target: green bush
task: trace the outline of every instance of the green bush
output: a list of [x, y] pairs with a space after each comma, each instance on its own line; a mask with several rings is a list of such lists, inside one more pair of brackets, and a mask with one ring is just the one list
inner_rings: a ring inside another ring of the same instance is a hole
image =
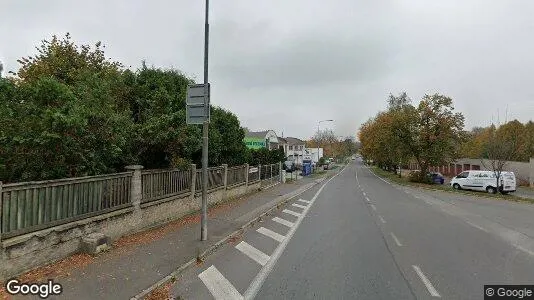
[[411, 183], [412, 182], [428, 184], [433, 184], [433, 182], [431, 179], [428, 175], [422, 176], [422, 175], [420, 171], [413, 171], [409, 173], [408, 179]]

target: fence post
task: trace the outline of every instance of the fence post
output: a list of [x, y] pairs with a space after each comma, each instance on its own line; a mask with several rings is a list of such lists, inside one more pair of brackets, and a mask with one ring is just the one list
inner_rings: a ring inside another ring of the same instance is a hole
[[190, 194], [191, 200], [194, 200], [196, 191], [196, 173], [197, 175], [196, 168], [196, 164], [191, 164], [191, 196]]
[[260, 181], [261, 183], [261, 164], [259, 164], [258, 167], [258, 178]]
[[228, 164], [224, 164], [222, 165], [224, 169], [223, 178], [224, 188], [226, 191], [228, 184]]
[[272, 173], [273, 168], [273, 164], [271, 164], [270, 167], [270, 175], [269, 173], [270, 178], [270, 182], [272, 185], [273, 177], [273, 171]]
[[144, 167], [141, 165], [129, 165], [131, 166], [126, 166], [125, 169], [134, 171], [133, 172], [131, 182], [130, 196], [130, 200], [134, 208], [134, 211], [138, 211], [140, 210], [140, 206], [142, 199], [142, 176], [141, 171]]
[[245, 180], [246, 186], [248, 186], [249, 180], [249, 164], [247, 164], [249, 163], [245, 164]]
[[279, 162], [279, 179], [280, 183], [284, 183], [283, 182], [284, 177], [282, 173], [283, 169], [282, 166], [282, 162]]
[[1, 180], [0, 182], [0, 243], [2, 240], [3, 222], [3, 217], [2, 213], [3, 201], [2, 188], [3, 184]]
[[[530, 187], [534, 187], [534, 158], [530, 158], [530, 172], [529, 181]], [[0, 186], [0, 192], [1, 190], [1, 184]]]

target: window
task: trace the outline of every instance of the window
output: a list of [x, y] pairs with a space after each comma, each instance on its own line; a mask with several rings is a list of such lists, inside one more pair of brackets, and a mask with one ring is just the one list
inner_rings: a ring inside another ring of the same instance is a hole
[[467, 178], [469, 174], [469, 172], [464, 172], [460, 173], [457, 177], [458, 178]]
[[293, 146], [288, 146], [289, 150], [293, 150]]

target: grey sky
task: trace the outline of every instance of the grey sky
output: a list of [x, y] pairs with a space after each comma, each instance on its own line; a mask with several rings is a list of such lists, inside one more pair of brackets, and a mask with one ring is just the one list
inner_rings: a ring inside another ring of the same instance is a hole
[[[465, 114], [467, 127], [486, 125], [499, 114], [502, 122], [508, 110], [508, 119], [530, 120], [534, 115], [534, 92], [531, 87], [534, 67], [534, 38], [533, 1], [508, 1], [458, 0], [436, 1], [292, 0], [235, 0], [211, 1], [210, 81], [212, 85], [212, 102], [236, 113], [244, 126], [252, 130], [273, 129], [279, 134], [307, 138], [313, 134], [320, 119], [336, 119], [330, 126], [340, 135], [354, 135], [359, 125], [384, 107], [387, 94], [405, 91], [416, 101], [426, 93], [443, 93], [453, 98], [457, 109]], [[142, 60], [159, 67], [175, 67], [192, 76], [202, 80], [203, 0], [148, 1], [132, 0], [108, 1], [60, 1], [0, 0], [0, 57], [5, 63], [7, 70], [17, 70], [16, 58], [33, 54], [41, 39], [70, 32], [76, 41], [90, 43], [100, 40], [106, 45], [107, 55], [137, 69]]]

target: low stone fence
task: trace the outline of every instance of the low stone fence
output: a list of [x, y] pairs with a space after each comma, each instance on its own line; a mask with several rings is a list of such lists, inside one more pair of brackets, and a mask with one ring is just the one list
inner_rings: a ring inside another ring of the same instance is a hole
[[[182, 217], [200, 210], [201, 198], [200, 186], [201, 174], [194, 164], [190, 170], [143, 170], [142, 166], [127, 166], [128, 172], [108, 175], [35, 182], [16, 183], [0, 185], [0, 281], [39, 266], [51, 263], [78, 252], [82, 249], [82, 238], [95, 233], [102, 234], [112, 241], [125, 235], [141, 231]], [[247, 165], [229, 168], [224, 165], [208, 169], [208, 204], [212, 205], [256, 191], [261, 188], [261, 166], [255, 167]], [[275, 166], [280, 169], [281, 164]]]

